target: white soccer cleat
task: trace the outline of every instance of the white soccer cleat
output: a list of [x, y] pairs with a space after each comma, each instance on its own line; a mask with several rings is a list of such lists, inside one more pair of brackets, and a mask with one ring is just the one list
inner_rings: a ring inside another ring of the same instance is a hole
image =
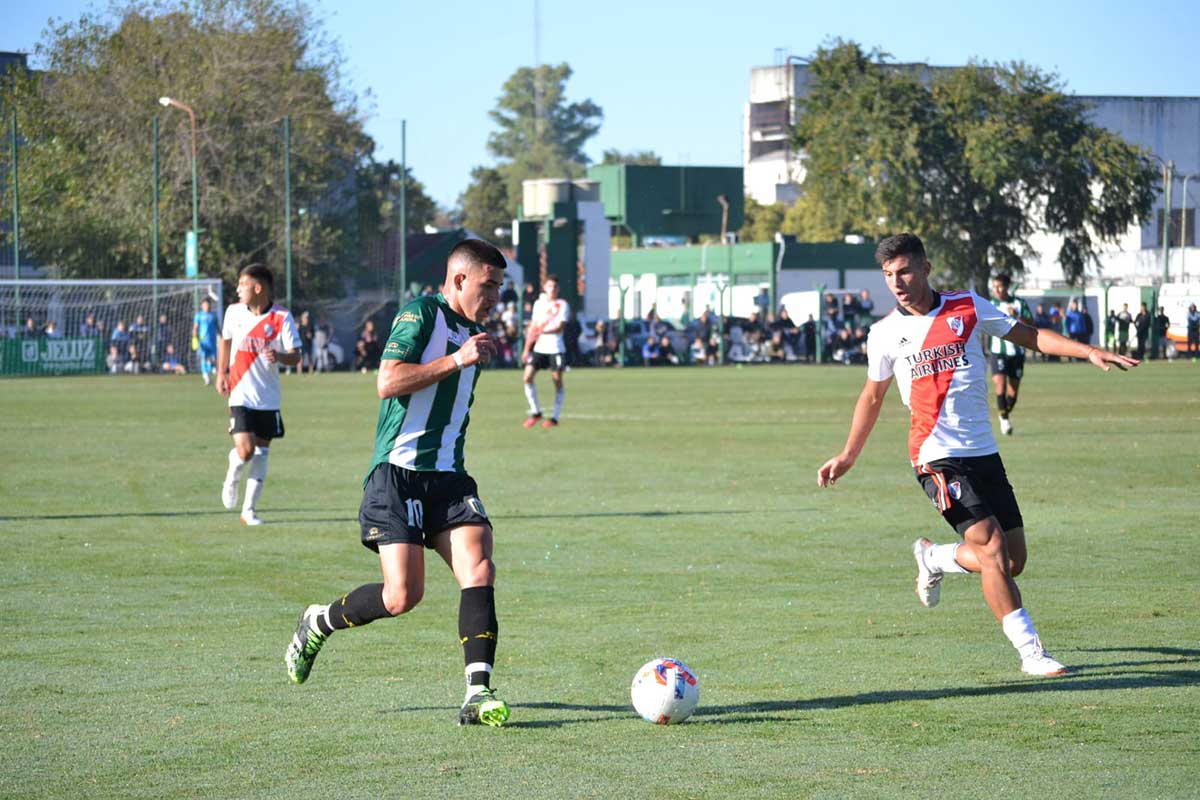
[[254, 509], [242, 511], [240, 517], [240, 521], [247, 526], [258, 526], [264, 524], [263, 520], [257, 516]]
[[1000, 430], [1003, 435], [1011, 436], [1013, 432], [1013, 427], [1010, 420], [1002, 417], [999, 421], [1000, 425]]
[[1044, 677], [1064, 675], [1068, 673], [1068, 668], [1050, 656], [1038, 642], [1030, 654], [1022, 657], [1021, 666], [1022, 672], [1031, 675]]
[[920, 602], [924, 607], [931, 608], [937, 605], [940, 599], [940, 587], [944, 574], [941, 570], [930, 568], [927, 563], [928, 550], [933, 546], [931, 541], [923, 537], [914, 542], [912, 549], [918, 570], [916, 581], [916, 593]]

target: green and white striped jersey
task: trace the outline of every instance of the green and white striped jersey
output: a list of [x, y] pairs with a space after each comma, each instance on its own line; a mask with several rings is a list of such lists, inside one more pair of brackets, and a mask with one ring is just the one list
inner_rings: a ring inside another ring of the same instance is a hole
[[[464, 443], [479, 370], [475, 364], [452, 374], [441, 381], [409, 395], [385, 399], [381, 403], [377, 427], [375, 449], [368, 476], [378, 464], [387, 462], [414, 471], [464, 472]], [[440, 293], [435, 296], [417, 298], [402, 308], [395, 319], [381, 358], [415, 364], [425, 364], [455, 352], [472, 336], [484, 332], [484, 328], [454, 312]]]
[[[1033, 315], [1027, 303], [1022, 299], [1012, 295], [1008, 300], [992, 299], [993, 305], [1006, 315], [1018, 320], [1029, 324], [1033, 324]], [[1024, 355], [1025, 348], [998, 337], [991, 337], [991, 354], [1006, 356]]]

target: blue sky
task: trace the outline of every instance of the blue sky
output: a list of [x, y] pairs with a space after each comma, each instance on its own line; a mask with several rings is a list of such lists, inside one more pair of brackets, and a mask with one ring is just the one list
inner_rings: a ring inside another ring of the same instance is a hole
[[[742, 114], [752, 67], [772, 65], [777, 48], [798, 56], [808, 55], [831, 36], [885, 49], [898, 60], [953, 65], [975, 58], [991, 61], [1023, 60], [1060, 74], [1071, 90], [1081, 94], [1200, 95], [1200, 2], [1048, 2], [966, 3], [959, 1], [817, 3], [789, 0], [663, 2], [610, 0], [599, 3], [541, 0], [541, 61], [572, 65], [569, 99], [590, 98], [604, 109], [603, 127], [587, 149], [595, 159], [607, 148], [656, 151], [670, 164], [740, 165]], [[489, 116], [505, 80], [519, 67], [534, 61], [534, 2], [316, 0], [315, 13], [343, 50], [347, 86], [360, 95], [379, 157], [399, 159], [401, 119], [408, 119], [408, 163], [439, 204], [452, 205], [467, 183], [472, 166], [494, 163], [486, 150]], [[0, 0], [0, 50], [32, 51], [49, 17], [74, 18], [94, 5], [84, 0]]]

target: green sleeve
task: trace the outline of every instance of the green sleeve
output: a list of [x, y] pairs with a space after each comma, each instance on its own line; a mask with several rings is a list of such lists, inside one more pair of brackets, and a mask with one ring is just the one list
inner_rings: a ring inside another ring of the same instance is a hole
[[419, 364], [423, 352], [428, 343], [436, 322], [436, 302], [431, 298], [418, 298], [402, 308], [393, 321], [392, 328], [381, 357], [384, 360], [398, 360], [408, 363]]
[[1034, 319], [1034, 316], [1027, 302], [1023, 298], [1018, 298], [1020, 305], [1020, 320], [1032, 323]]

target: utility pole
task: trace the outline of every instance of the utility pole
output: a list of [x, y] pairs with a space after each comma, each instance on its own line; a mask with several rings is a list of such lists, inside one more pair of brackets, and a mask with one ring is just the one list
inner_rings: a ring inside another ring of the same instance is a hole
[[1165, 204], [1163, 220], [1162, 263], [1163, 274], [1162, 281], [1164, 285], [1170, 281], [1169, 265], [1170, 234], [1172, 211], [1172, 194], [1173, 172], [1174, 166], [1173, 161], [1168, 160], [1164, 164], [1164, 182]]
[[284, 232], [285, 248], [286, 300], [289, 311], [293, 308], [292, 277], [292, 245], [291, 226], [292, 222], [291, 203], [291, 185], [290, 162], [291, 139], [290, 124], [290, 115], [286, 115], [283, 120], [284, 167], [285, 200], [285, 228]]
[[406, 120], [401, 120], [401, 165], [400, 208], [399, 265], [399, 305], [403, 307], [408, 289], [407, 271], [407, 196], [406, 133]]
[[[154, 341], [156, 346], [158, 341], [158, 304], [157, 283], [159, 275], [158, 265], [159, 235], [159, 181], [160, 177], [159, 152], [159, 118], [156, 114], [152, 121], [152, 249], [151, 257], [152, 267], [152, 286], [154, 329]], [[157, 354], [158, 358], [161, 362], [162, 354]]]
[[13, 257], [15, 286], [15, 301], [18, 327], [21, 323], [20, 280], [20, 212], [19, 189], [19, 175], [17, 125], [17, 114], [14, 109], [11, 116], [11, 162], [13, 194]]

